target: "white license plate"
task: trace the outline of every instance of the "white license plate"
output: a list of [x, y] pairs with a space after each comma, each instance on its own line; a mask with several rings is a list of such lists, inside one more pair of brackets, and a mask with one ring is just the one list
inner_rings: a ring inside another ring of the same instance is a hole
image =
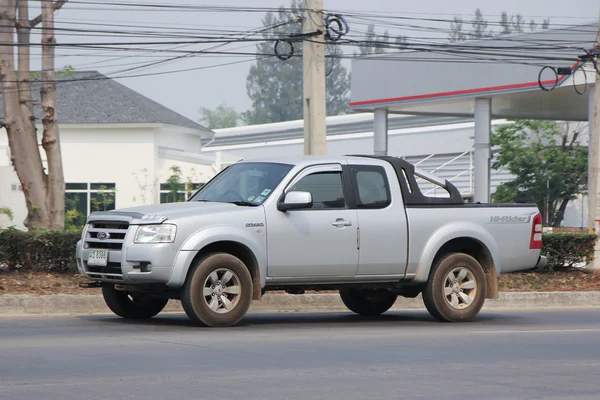
[[89, 252], [87, 264], [90, 266], [107, 266], [108, 258], [108, 251], [106, 250], [89, 250]]

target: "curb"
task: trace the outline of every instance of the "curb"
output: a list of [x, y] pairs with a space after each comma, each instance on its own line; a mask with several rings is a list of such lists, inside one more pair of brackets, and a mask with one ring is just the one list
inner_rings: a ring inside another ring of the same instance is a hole
[[[0, 316], [33, 315], [60, 315], [111, 314], [101, 295], [1, 295], [0, 300]], [[562, 308], [600, 307], [600, 291], [589, 291], [587, 292], [508, 292], [500, 293], [500, 298], [495, 300], [487, 299], [482, 309]], [[323, 311], [347, 311], [338, 294], [318, 294], [293, 295], [285, 294], [266, 294], [261, 301], [256, 301], [252, 303], [250, 311], [257, 312], [300, 312]], [[425, 309], [420, 295], [413, 299], [400, 297], [391, 310]], [[166, 312], [183, 312], [180, 302], [172, 299], [164, 310]]]

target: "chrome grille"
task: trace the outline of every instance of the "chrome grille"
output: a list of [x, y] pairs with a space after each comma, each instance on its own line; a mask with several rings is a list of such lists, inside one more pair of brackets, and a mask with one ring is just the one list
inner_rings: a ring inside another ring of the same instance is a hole
[[[129, 223], [120, 221], [93, 221], [87, 224], [85, 237], [84, 248], [89, 250], [94, 249], [103, 249], [108, 250], [110, 254], [117, 253], [121, 253], [125, 237], [129, 227]], [[86, 261], [83, 263], [89, 277], [102, 279], [106, 281], [123, 281], [121, 263], [108, 260], [107, 266], [89, 266]]]
[[93, 221], [88, 224], [86, 236], [85, 240], [86, 248], [91, 249], [121, 250], [129, 225], [128, 223], [119, 221]]

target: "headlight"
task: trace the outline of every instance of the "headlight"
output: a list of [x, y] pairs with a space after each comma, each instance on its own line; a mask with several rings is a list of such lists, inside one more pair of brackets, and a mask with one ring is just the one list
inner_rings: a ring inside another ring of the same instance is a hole
[[174, 242], [176, 233], [176, 225], [168, 224], [159, 224], [157, 225], [142, 225], [138, 227], [136, 234], [134, 238], [134, 243], [170, 243]]

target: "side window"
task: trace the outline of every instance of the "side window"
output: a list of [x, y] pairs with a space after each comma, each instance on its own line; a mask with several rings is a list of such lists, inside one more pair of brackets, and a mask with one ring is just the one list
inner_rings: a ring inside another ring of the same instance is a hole
[[341, 172], [326, 172], [324, 173], [317, 173], [305, 176], [290, 188], [290, 191], [305, 191], [311, 193], [313, 200], [313, 209], [337, 209], [346, 207], [346, 203], [344, 195]]
[[380, 167], [355, 166], [352, 168], [355, 186], [357, 189], [357, 208], [375, 209], [387, 207], [391, 203], [391, 198], [388, 184], [384, 169]]

